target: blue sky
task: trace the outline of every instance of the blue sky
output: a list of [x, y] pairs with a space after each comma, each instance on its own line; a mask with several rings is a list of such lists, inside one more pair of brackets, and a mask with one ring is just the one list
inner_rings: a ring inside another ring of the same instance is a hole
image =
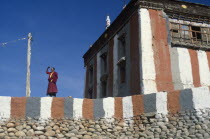
[[[31, 70], [31, 96], [36, 97], [40, 97], [45, 96], [46, 92], [48, 76], [45, 74], [46, 66], [54, 66], [59, 75], [58, 86], [59, 91], [58, 96], [60, 97], [71, 96], [79, 98], [83, 97], [84, 77], [85, 71], [82, 56], [88, 50], [89, 46], [95, 42], [105, 29], [105, 23], [106, 15], [109, 14], [112, 22], [121, 11], [123, 4], [122, 0], [93, 0], [89, 1], [85, 0], [1, 0], [0, 3], [1, 6], [0, 11], [0, 43], [18, 39], [26, 36], [31, 31], [33, 36]], [[10, 43], [4, 47], [0, 47], [0, 60], [1, 58], [0, 67], [0, 96], [14, 96], [18, 97], [25, 96], [26, 64], [27, 40]], [[206, 0], [187, 0], [190, 1], [210, 5], [210, 2]]]

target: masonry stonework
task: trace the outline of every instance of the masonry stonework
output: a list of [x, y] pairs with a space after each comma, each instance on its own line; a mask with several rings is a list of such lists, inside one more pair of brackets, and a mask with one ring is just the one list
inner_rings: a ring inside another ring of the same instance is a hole
[[97, 139], [114, 138], [133, 138], [137, 139], [156, 138], [168, 139], [179, 138], [206, 138], [206, 139], [210, 138], [210, 92], [209, 87], [198, 87], [200, 88], [195, 88], [169, 92], [160, 92], [151, 94], [114, 98], [111, 97], [102, 99], [88, 99], [66, 98], [52, 98], [48, 97], [38, 98], [22, 98], [0, 97], [1, 103], [3, 107], [0, 110], [0, 138], [51, 138], [83, 138], [88, 139], [93, 138]]

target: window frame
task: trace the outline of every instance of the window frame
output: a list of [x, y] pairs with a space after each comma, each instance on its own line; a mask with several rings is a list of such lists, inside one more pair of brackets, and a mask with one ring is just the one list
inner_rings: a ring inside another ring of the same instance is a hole
[[105, 52], [100, 56], [102, 62], [100, 62], [104, 65], [101, 65], [102, 69], [101, 68], [102, 74], [106, 74], [108, 70], [108, 54], [109, 53]]
[[[181, 43], [187, 43], [184, 45], [194, 46], [196, 48], [210, 48], [210, 28], [208, 27], [199, 26], [191, 24], [178, 23], [170, 22], [170, 36], [172, 40], [172, 43], [178, 44]], [[184, 31], [183, 26], [187, 26], [190, 29]], [[185, 32], [188, 32], [188, 37], [186, 37]], [[182, 32], [184, 32], [184, 38], [182, 33]], [[199, 31], [195, 29], [198, 28], [199, 30]], [[175, 27], [179, 26], [178, 27], [178, 28]], [[205, 39], [206, 37], [206, 41]], [[206, 31], [208, 32], [205, 32]]]

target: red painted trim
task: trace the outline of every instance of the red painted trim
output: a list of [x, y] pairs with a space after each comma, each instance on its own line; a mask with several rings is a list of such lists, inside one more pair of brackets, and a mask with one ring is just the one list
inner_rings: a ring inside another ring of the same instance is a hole
[[86, 119], [94, 119], [94, 114], [93, 116], [94, 112], [93, 107], [94, 107], [93, 103], [93, 99], [84, 99], [83, 102], [82, 110], [83, 118]]
[[64, 118], [64, 98], [53, 98], [52, 102], [51, 111], [51, 117], [56, 119], [57, 118]]
[[11, 118], [25, 118], [26, 108], [26, 102], [27, 98], [25, 97], [16, 98], [18, 97], [12, 97], [11, 100]]
[[144, 113], [144, 107], [143, 96], [141, 95], [136, 95], [132, 96], [133, 110], [133, 114], [134, 116], [138, 116]]
[[118, 119], [122, 119], [123, 117], [123, 108], [122, 104], [123, 106], [122, 102], [122, 98], [115, 98], [115, 113], [114, 117]]
[[199, 64], [198, 59], [197, 50], [188, 49], [190, 55], [191, 61], [192, 70], [193, 80], [194, 87], [200, 87], [201, 85], [200, 81], [199, 68]]
[[180, 100], [179, 102], [180, 98], [180, 91], [172, 91], [174, 92], [170, 92], [167, 94], [167, 98], [168, 102], [167, 100], [168, 105], [168, 109], [169, 113], [175, 114], [179, 112], [180, 110]]
[[174, 89], [174, 87], [172, 77], [171, 62], [170, 57], [169, 46], [167, 41], [168, 37], [166, 26], [166, 21], [164, 17], [163, 19], [163, 15], [162, 11], [153, 10], [149, 10], [149, 12], [151, 20], [151, 24], [153, 39], [153, 46], [155, 63], [156, 75], [157, 92], [166, 91], [173, 91]]

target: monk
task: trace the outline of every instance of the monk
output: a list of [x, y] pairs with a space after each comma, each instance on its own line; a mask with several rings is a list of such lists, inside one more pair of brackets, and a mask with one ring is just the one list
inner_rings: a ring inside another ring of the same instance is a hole
[[58, 91], [56, 84], [58, 78], [58, 74], [59, 73], [55, 72], [55, 68], [53, 67], [51, 68], [51, 72], [48, 72], [48, 71], [50, 67], [48, 67], [46, 71], [47, 74], [49, 74], [48, 82], [50, 83], [48, 83], [47, 96], [50, 95], [48, 96], [52, 97], [54, 96], [55, 98]]

